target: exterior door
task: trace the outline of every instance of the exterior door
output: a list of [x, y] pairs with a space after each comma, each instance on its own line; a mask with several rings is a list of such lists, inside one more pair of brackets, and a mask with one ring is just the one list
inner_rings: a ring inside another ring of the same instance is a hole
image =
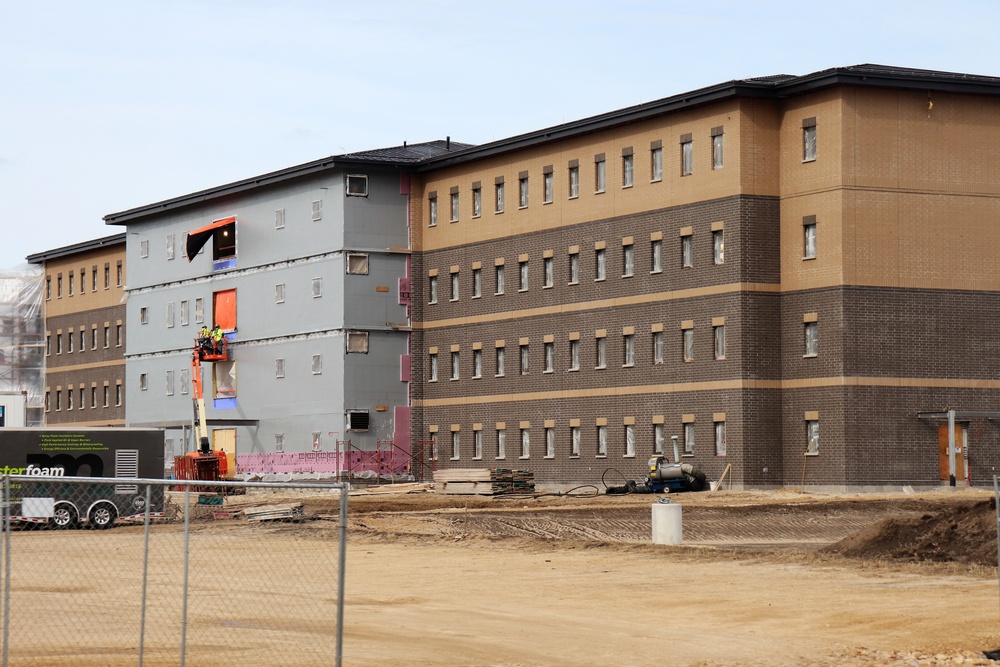
[[[955, 423], [955, 433], [954, 437], [956, 450], [955, 455], [955, 472], [956, 480], [966, 480], [965, 467], [965, 446], [967, 435], [967, 424]], [[948, 427], [948, 423], [939, 424], [939, 467], [941, 480], [949, 480]]]
[[228, 428], [224, 429], [214, 429], [212, 432], [212, 450], [222, 450], [226, 452], [227, 468], [226, 477], [231, 478], [235, 475], [236, 441], [236, 428]]

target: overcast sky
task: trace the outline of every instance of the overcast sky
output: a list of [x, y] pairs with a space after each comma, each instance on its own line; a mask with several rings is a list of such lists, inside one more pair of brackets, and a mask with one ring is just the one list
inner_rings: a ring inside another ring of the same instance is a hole
[[845, 1], [836, 4], [745, 0], [484, 2], [474, 0], [156, 1], [116, 0], [24, 2], [0, 0], [0, 230], [0, 269], [22, 265], [26, 255], [125, 231], [103, 223], [102, 216], [339, 153], [445, 138], [478, 144], [731, 80], [782, 73], [803, 74], [832, 67], [869, 63], [1000, 76], [1000, 4], [994, 0], [941, 2]]

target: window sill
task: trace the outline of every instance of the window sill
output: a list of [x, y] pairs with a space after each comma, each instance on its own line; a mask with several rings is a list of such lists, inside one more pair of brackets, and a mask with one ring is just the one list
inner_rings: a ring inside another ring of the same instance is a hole
[[650, 183], [657, 183], [662, 182], [662, 178], [655, 178], [650, 180]]
[[681, 456], [683, 458], [692, 458], [695, 456], [694, 453], [682, 453]]
[[601, 365], [603, 366], [595, 366], [595, 370], [604, 370], [608, 367], [605, 365]]
[[481, 295], [476, 295], [469, 298], [473, 299], [480, 299], [481, 297]]
[[553, 459], [556, 457], [553, 455], [547, 455], [542, 458], [544, 459]]
[[481, 214], [476, 214], [472, 216], [471, 215], [471, 219], [479, 219], [481, 216]]
[[518, 460], [529, 460], [530, 458], [530, 456], [520, 456], [519, 455]]
[[500, 296], [505, 294], [505, 292], [496, 292], [495, 291], [494, 296]]
[[579, 198], [579, 195], [568, 196], [568, 200], [574, 200]]
[[629, 189], [633, 187], [633, 184], [627, 184], [622, 186], [622, 189]]
[[433, 380], [428, 380], [428, 383], [436, 383], [439, 381], [436, 379], [431, 379]]
[[429, 228], [433, 228], [437, 226], [437, 224], [435, 223], [429, 223], [428, 226]]
[[596, 278], [595, 277], [594, 282], [602, 282], [606, 281], [606, 278]]
[[651, 274], [649, 275], [662, 274], [662, 269], [657, 269], [659, 270], [651, 270], [649, 273]]
[[550, 370], [545, 370], [541, 373], [546, 374], [553, 374], [554, 372], [554, 370]]
[[500, 378], [505, 377], [505, 374], [498, 374], [493, 377], [497, 378]]
[[811, 158], [803, 159], [802, 162], [803, 164], [808, 163], [815, 162], [816, 160], [816, 158], [815, 157]]
[[594, 456], [596, 457], [594, 458], [601, 459], [606, 459], [608, 455], [604, 454], [598, 454]]
[[453, 377], [449, 378], [449, 381], [457, 381], [461, 378], [457, 377]]
[[502, 210], [499, 210], [495, 211], [495, 215], [498, 215], [504, 213], [504, 210], [500, 209]]
[[551, 200], [547, 200], [549, 201], [543, 201], [543, 206], [553, 204], [553, 201]]
[[630, 458], [634, 458], [637, 456], [634, 454], [626, 454], [622, 457], [627, 459]]
[[568, 282], [567, 285], [571, 286], [580, 284], [579, 281], [571, 281], [573, 282]]
[[426, 304], [428, 305], [437, 305], [438, 302], [436, 301], [431, 301]]
[[518, 207], [518, 210], [524, 210], [528, 208], [528, 206], [526, 205], [522, 205]]
[[459, 220], [457, 219], [453, 219], [448, 221], [450, 222], [448, 223], [453, 224], [459, 222]]
[[715, 357], [714, 359], [717, 361], [723, 361], [727, 358], [724, 356], [720, 357]]
[[620, 277], [624, 279], [626, 278], [630, 278], [634, 277], [634, 274], [624, 274]]
[[815, 256], [803, 256], [802, 259], [804, 261], [814, 260], [818, 258], [814, 255]]
[[497, 456], [496, 455], [495, 460], [505, 460], [506, 457], [504, 456]]
[[474, 380], [478, 379], [480, 379], [483, 377], [480, 375], [475, 375], [470, 377]]
[[451, 303], [457, 302], [460, 300], [456, 298], [451, 298], [453, 299], [449, 299], [450, 304]]
[[530, 290], [527, 288], [521, 288], [517, 290], [519, 294], [520, 293], [528, 292]]
[[715, 261], [712, 263], [716, 266], [719, 266], [724, 265], [724, 260], [722, 261]]
[[805, 456], [815, 457], [819, 456], [819, 452], [807, 452], [806, 451]]
[[461, 459], [458, 457], [452, 457], [448, 460], [453, 461], [458, 461]]
[[473, 457], [472, 460], [477, 461], [482, 460], [482, 457], [480, 456], [478, 457]]
[[567, 457], [570, 459], [579, 459], [581, 455], [577, 454], [571, 454]]
[[810, 358], [814, 358], [818, 357], [818, 354], [814, 353], [815, 354], [804, 354], [803, 357], [805, 359]]
[[567, 369], [567, 372], [579, 372], [580, 369], [578, 368], [571, 368]]
[[717, 458], [726, 458], [726, 454], [724, 453], [718, 454], [719, 453], [715, 454], [716, 459]]
[[605, 193], [605, 190], [595, 190], [594, 194], [596, 195]]
[[543, 290], [546, 289], [551, 289], [555, 286], [551, 285], [543, 285]]

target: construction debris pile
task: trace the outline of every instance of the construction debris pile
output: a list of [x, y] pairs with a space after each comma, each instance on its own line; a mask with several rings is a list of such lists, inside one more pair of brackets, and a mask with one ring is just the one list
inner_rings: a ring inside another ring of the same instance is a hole
[[531, 494], [535, 493], [534, 473], [529, 470], [516, 470], [501, 468], [476, 468], [472, 469], [455, 469], [439, 470], [434, 472], [435, 489], [439, 493], [451, 495], [496, 495]]

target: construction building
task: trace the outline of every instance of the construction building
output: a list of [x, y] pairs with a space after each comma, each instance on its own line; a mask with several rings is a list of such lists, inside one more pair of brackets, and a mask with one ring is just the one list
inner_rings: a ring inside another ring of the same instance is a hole
[[38, 266], [43, 273], [44, 353], [44, 421], [47, 426], [120, 426], [125, 424], [124, 380], [125, 374], [125, 305], [123, 301], [125, 234], [118, 234], [41, 252], [26, 257], [28, 262]]
[[640, 480], [654, 451], [672, 457], [672, 437], [677, 436], [680, 456], [718, 480], [727, 467], [736, 486], [894, 487], [951, 480], [987, 485], [1000, 460], [998, 348], [992, 327], [1000, 320], [1000, 225], [1000, 78], [865, 65], [807, 74], [732, 81], [426, 160], [413, 183], [413, 439], [433, 444], [437, 467], [495, 466], [533, 469], [537, 481], [566, 485], [598, 482], [609, 468]]
[[244, 472], [340, 472], [383, 447], [407, 454], [418, 478], [435, 468], [490, 467], [531, 470], [537, 483], [561, 486], [600, 482], [610, 468], [627, 478], [642, 478], [650, 454], [674, 452], [717, 480], [726, 470], [736, 486], [890, 487], [939, 484], [941, 479], [983, 484], [999, 462], [997, 348], [990, 331], [1000, 317], [1000, 280], [993, 264], [1000, 241], [1000, 78], [861, 64], [818, 72], [732, 81], [475, 147], [446, 141], [336, 156], [105, 217], [128, 228], [127, 384], [128, 423], [174, 428], [190, 450], [188, 356], [199, 325], [217, 321], [227, 329], [233, 360], [212, 365], [210, 427]]
[[388, 475], [409, 474], [409, 236], [408, 223], [409, 173], [423, 158], [467, 147], [435, 142], [324, 159], [104, 217], [107, 223], [127, 227], [128, 295], [127, 397], [129, 425], [165, 427], [178, 455], [198, 448], [192, 437], [192, 353], [202, 325], [220, 325], [228, 342], [227, 360], [201, 364], [207, 424], [213, 449], [233, 454], [240, 474], [274, 473]]
[[42, 276], [38, 268], [28, 265], [0, 272], [0, 427], [13, 426], [40, 426], [43, 422], [44, 345], [42, 305]]

